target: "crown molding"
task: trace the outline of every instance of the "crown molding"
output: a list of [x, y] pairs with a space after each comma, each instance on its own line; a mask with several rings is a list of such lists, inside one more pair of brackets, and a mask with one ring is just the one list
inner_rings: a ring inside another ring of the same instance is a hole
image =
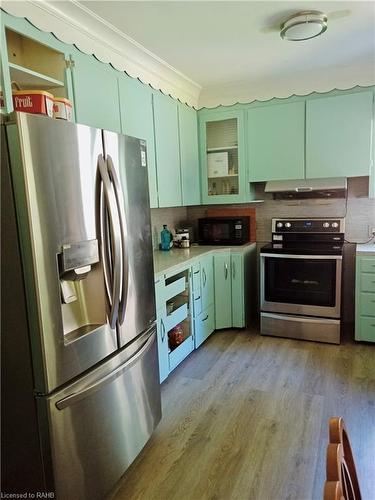
[[101, 62], [110, 63], [115, 68], [121, 71], [125, 71], [129, 76], [136, 78], [162, 92], [192, 106], [197, 106], [200, 92], [201, 86], [151, 52], [117, 28], [92, 12], [75, 0], [69, 0], [62, 2], [58, 2], [43, 0], [25, 0], [21, 1], [3, 0], [1, 4], [2, 8], [10, 14], [27, 19], [38, 28], [46, 32], [51, 32], [61, 41], [70, 44], [74, 44], [78, 49], [87, 54], [94, 54]]

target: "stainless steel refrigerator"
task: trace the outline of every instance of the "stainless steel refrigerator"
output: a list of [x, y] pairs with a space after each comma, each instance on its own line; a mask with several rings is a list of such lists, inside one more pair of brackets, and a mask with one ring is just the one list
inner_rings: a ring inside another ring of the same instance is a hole
[[2, 125], [2, 468], [2, 492], [53, 491], [59, 499], [97, 499], [106, 495], [145, 445], [161, 417], [161, 408], [156, 339], [154, 286], [147, 170], [146, 143], [139, 139], [37, 115], [15, 113], [15, 122]]

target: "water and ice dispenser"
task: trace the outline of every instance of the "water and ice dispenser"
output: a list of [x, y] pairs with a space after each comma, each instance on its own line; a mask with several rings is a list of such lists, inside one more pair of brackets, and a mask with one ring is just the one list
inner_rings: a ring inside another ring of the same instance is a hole
[[64, 335], [64, 341], [72, 341], [79, 337], [92, 331], [106, 323], [106, 309], [102, 267], [100, 261], [99, 255], [98, 240], [97, 239], [62, 245], [62, 251], [58, 256], [58, 262], [60, 278], [61, 301]]

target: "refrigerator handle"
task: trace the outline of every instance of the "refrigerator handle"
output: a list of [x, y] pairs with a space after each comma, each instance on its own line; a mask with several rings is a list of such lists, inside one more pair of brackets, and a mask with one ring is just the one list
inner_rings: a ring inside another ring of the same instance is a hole
[[119, 303], [121, 288], [121, 268], [122, 252], [119, 216], [116, 205], [116, 199], [112, 184], [109, 175], [107, 165], [101, 154], [98, 158], [98, 167], [100, 174], [102, 184], [101, 189], [104, 194], [101, 198], [100, 217], [101, 243], [101, 250], [106, 288], [110, 306], [109, 321], [111, 328], [115, 328], [118, 315]]
[[124, 320], [128, 291], [129, 265], [128, 258], [128, 254], [126, 251], [126, 233], [127, 235], [126, 220], [124, 206], [124, 199], [121, 187], [113, 161], [109, 154], [106, 158], [109, 173], [113, 184], [120, 223], [120, 231], [122, 251], [122, 265], [121, 288], [121, 294], [119, 303], [118, 320], [120, 326]]
[[122, 375], [122, 373], [136, 363], [149, 349], [155, 340], [155, 336], [153, 333], [139, 350], [129, 359], [126, 362], [104, 377], [79, 391], [72, 394], [55, 403], [57, 409], [61, 410], [83, 399], [92, 393], [97, 391], [110, 382]]

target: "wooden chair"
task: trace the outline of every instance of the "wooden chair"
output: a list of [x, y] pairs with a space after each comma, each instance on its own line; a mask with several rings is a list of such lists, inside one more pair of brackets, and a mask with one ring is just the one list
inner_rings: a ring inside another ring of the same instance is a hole
[[324, 488], [324, 500], [361, 500], [361, 495], [356, 471], [352, 452], [348, 436], [344, 422], [341, 417], [330, 418], [329, 425], [329, 443], [327, 449], [326, 471], [327, 477]]

